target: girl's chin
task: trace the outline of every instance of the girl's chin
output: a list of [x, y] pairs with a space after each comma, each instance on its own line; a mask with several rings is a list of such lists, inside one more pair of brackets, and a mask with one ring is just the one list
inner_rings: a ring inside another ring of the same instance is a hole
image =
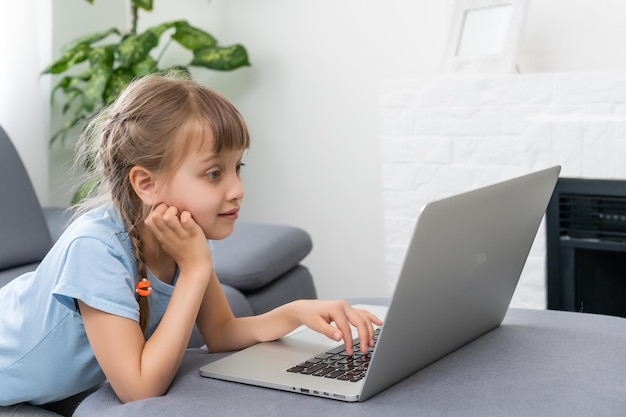
[[204, 229], [205, 237], [209, 240], [221, 240], [226, 238], [232, 234], [234, 230], [234, 224], [230, 227], [225, 227], [223, 226], [218, 228], [214, 228], [208, 231]]

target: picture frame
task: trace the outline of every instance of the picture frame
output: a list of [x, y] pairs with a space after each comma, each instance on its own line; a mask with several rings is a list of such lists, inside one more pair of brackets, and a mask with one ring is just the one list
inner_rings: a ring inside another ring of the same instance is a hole
[[528, 0], [455, 0], [450, 29], [444, 53], [442, 68], [443, 72], [464, 73], [511, 73], [516, 72], [517, 66], [516, 60], [521, 37], [523, 31], [528, 4]]

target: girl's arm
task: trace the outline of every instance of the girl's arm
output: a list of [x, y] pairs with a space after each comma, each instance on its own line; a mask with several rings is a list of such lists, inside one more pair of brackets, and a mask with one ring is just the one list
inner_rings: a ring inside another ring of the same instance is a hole
[[197, 324], [206, 344], [211, 352], [217, 352], [238, 350], [260, 342], [276, 340], [303, 324], [337, 341], [344, 340], [348, 354], [352, 354], [352, 337], [351, 326], [356, 327], [360, 340], [370, 342], [361, 344], [362, 351], [367, 353], [367, 347], [373, 344], [374, 331], [373, 324], [382, 326], [382, 321], [367, 311], [355, 309], [344, 301], [300, 300], [286, 304], [264, 314], [248, 317], [234, 318], [216, 275], [210, 281], [200, 309]]
[[173, 294], [169, 305], [160, 324], [151, 337], [146, 341], [137, 321], [110, 314], [90, 307], [80, 301], [78, 303], [88, 338], [97, 360], [109, 382], [120, 399], [124, 403], [165, 394], [181, 362], [190, 337], [201, 300], [198, 296], [198, 286], [186, 285], [185, 279], [180, 281]]
[[203, 232], [187, 212], [180, 213], [180, 219], [176, 208], [161, 205], [153, 210], [146, 223], [165, 251], [177, 261], [180, 271], [171, 299], [159, 325], [149, 339], [145, 342], [142, 330], [136, 321], [107, 313], [93, 308], [79, 300], [78, 303], [87, 335], [95, 356], [105, 375], [122, 402], [126, 402], [163, 395], [167, 390], [181, 362], [210, 279], [213, 275], [213, 261]]

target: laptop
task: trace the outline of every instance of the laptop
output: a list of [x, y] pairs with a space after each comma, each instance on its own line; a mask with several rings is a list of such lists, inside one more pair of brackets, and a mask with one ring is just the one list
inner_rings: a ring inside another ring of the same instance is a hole
[[[358, 305], [385, 319], [371, 354], [356, 358], [345, 356], [344, 346], [307, 328], [300, 328], [277, 341], [255, 345], [200, 367], [201, 376], [345, 401], [364, 401], [499, 326], [504, 318], [531, 247], [560, 173], [560, 166], [550, 168], [427, 204], [419, 216], [389, 307]], [[342, 355], [343, 350], [345, 377], [336, 376], [342, 368], [335, 363], [330, 371], [323, 366]]]

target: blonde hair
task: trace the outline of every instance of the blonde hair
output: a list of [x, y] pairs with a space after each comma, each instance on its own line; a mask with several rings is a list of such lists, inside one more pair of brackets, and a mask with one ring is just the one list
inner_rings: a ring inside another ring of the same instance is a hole
[[[223, 149], [248, 149], [250, 141], [249, 133], [244, 119], [235, 107], [221, 95], [187, 78], [171, 75], [149, 75], [132, 82], [112, 105], [106, 108], [89, 123], [79, 142], [79, 163], [83, 166], [93, 165], [86, 172], [90, 183], [99, 185], [96, 195], [78, 205], [78, 213], [83, 212], [105, 201], [112, 201], [119, 211], [129, 235], [137, 262], [139, 278], [147, 277], [147, 269], [142, 250], [143, 245], [136, 226], [144, 220], [151, 210], [136, 194], [130, 182], [129, 173], [134, 166], [141, 166], [155, 173], [167, 176], [172, 174], [195, 142], [204, 138], [206, 129], [210, 129], [214, 139], [213, 152], [219, 152]], [[146, 333], [149, 321], [149, 311], [147, 297], [139, 297], [140, 326]]]

